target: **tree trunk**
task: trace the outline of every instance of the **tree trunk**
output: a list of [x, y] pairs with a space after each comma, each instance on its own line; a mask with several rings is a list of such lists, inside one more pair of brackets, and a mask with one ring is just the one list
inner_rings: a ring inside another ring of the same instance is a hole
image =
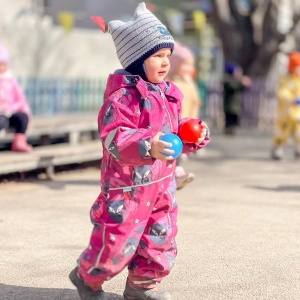
[[[279, 50], [279, 46], [285, 39], [287, 34], [293, 31], [299, 22], [300, 14], [295, 5], [293, 11], [293, 25], [289, 32], [281, 33], [278, 29], [278, 21], [279, 9], [281, 9], [281, 0], [269, 0], [263, 3], [253, 2], [254, 4], [248, 13], [240, 13], [236, 0], [212, 0], [214, 11], [212, 14], [212, 20], [219, 33], [223, 46], [225, 60], [232, 60], [240, 64], [243, 68], [245, 72], [251, 76], [266, 76], [271, 68], [274, 59]], [[254, 23], [253, 13], [263, 18], [261, 24]], [[224, 19], [224, 15], [223, 11], [229, 11], [231, 15]], [[259, 40], [257, 35], [262, 37]]]

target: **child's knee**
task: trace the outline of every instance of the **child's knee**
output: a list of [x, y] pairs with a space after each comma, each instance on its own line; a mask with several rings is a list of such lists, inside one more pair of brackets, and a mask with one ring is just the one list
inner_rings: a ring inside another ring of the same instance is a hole
[[4, 129], [8, 129], [9, 125], [9, 121], [8, 118], [2, 115], [0, 115], [0, 130]]

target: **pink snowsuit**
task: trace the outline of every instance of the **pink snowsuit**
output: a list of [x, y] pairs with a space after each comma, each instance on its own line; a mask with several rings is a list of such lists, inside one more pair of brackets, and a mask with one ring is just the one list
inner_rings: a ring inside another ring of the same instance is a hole
[[6, 72], [0, 75], [0, 115], [4, 115], [8, 117], [17, 112], [23, 112], [30, 116], [31, 114], [30, 108], [23, 92], [21, 89], [19, 84], [16, 79], [10, 71], [6, 71]]
[[[165, 162], [152, 158], [149, 152], [153, 137], [159, 132], [177, 134], [180, 124], [188, 119], [180, 120], [182, 94], [176, 86], [168, 81], [160, 84], [153, 84], [144, 81], [138, 76], [126, 74], [119, 75], [115, 74], [109, 76], [104, 97], [105, 101], [99, 113], [98, 121], [100, 137], [103, 144], [103, 158], [101, 166], [101, 192], [91, 209], [90, 214], [94, 227], [88, 248], [84, 250], [79, 259], [79, 274], [86, 283], [102, 283], [121, 272], [126, 266], [135, 275], [144, 276], [159, 282], [168, 275], [174, 264], [177, 252], [175, 237], [177, 233], [177, 203], [175, 199], [176, 184], [174, 178], [175, 160]], [[207, 128], [206, 138], [200, 145], [192, 144], [184, 144], [183, 153], [193, 152], [205, 146], [209, 140], [209, 132]]]

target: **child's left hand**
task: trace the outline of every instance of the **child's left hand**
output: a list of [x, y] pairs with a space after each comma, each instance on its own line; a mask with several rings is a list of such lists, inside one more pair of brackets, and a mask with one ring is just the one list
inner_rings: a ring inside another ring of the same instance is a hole
[[199, 138], [195, 144], [197, 145], [201, 144], [204, 140], [206, 136], [208, 127], [207, 127], [206, 123], [202, 121], [201, 124], [202, 130], [200, 138]]

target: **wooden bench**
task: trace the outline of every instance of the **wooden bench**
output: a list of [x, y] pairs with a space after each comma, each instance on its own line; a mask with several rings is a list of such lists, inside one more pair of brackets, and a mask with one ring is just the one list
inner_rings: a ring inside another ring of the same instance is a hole
[[[97, 121], [97, 113], [80, 113], [82, 114], [59, 115], [55, 116], [43, 117], [33, 117], [30, 123], [30, 125], [26, 133], [29, 141], [33, 141], [38, 144], [44, 144], [43, 140], [48, 139], [66, 135], [68, 140], [70, 144], [76, 144], [80, 142], [81, 134], [86, 133], [92, 133], [97, 135], [98, 128]], [[10, 131], [6, 132], [1, 130], [0, 135], [0, 143], [7, 143], [11, 142], [14, 134]]]
[[49, 178], [54, 178], [54, 167], [69, 164], [100, 160], [102, 157], [102, 145], [99, 139], [81, 144], [75, 145], [67, 143], [58, 144], [46, 146], [35, 147], [31, 153], [17, 153], [9, 151], [4, 151], [0, 153], [0, 175], [18, 172], [22, 173], [23, 172], [34, 170], [44, 167]]
[[[53, 178], [55, 166], [99, 160], [102, 158], [102, 146], [98, 136], [97, 114], [87, 114], [69, 115], [33, 118], [27, 133], [28, 140], [39, 146], [33, 148], [32, 153], [17, 153], [9, 151], [0, 151], [0, 175], [18, 172], [20, 173], [41, 168], [45, 168], [47, 174], [49, 178]], [[61, 136], [67, 136], [67, 142], [55, 144], [51, 144], [43, 146], [45, 139], [49, 141], [54, 138]], [[3, 132], [0, 136], [0, 143], [10, 143], [14, 134], [10, 132]], [[88, 133], [89, 137], [84, 138], [83, 135]]]

